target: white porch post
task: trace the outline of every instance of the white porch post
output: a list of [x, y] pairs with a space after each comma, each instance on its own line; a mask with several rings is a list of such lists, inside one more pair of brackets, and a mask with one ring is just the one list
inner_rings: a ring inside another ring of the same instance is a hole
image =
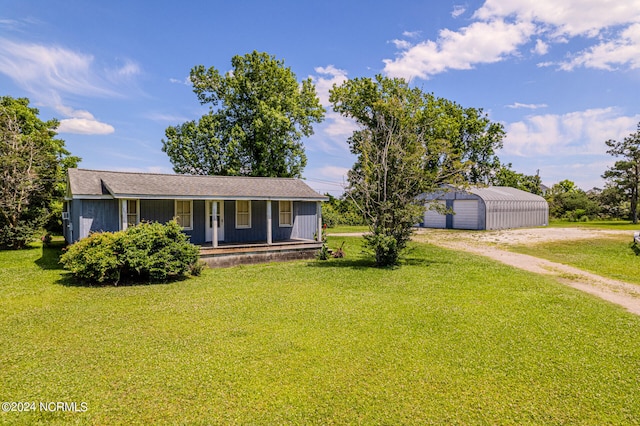
[[317, 226], [317, 234], [316, 232], [317, 237], [317, 241], [320, 242], [322, 241], [322, 227], [321, 206], [321, 202], [316, 202], [316, 206]]
[[267, 244], [270, 245], [272, 244], [272, 202], [271, 200], [267, 200], [266, 205], [267, 227]]
[[218, 202], [213, 200], [212, 205], [212, 244], [213, 248], [217, 248], [218, 246], [218, 216], [217, 218]]
[[127, 217], [128, 212], [127, 209], [127, 200], [122, 199], [120, 200], [121, 206], [121, 228], [122, 230], [126, 230], [128, 226]]

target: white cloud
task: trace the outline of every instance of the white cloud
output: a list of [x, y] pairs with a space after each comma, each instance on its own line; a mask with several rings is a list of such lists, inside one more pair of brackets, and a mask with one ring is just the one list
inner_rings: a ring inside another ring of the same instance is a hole
[[318, 175], [324, 177], [329, 178], [335, 181], [342, 181], [346, 182], [346, 179], [349, 169], [350, 168], [328, 165], [318, 169]]
[[354, 132], [360, 128], [356, 122], [353, 119], [346, 117], [334, 112], [327, 112], [326, 117], [327, 124], [323, 132], [331, 137], [331, 138], [345, 140], [351, 136]]
[[16, 42], [0, 38], [0, 72], [8, 76], [18, 84], [37, 98], [42, 98], [42, 94], [48, 94], [52, 92], [73, 94], [89, 96], [115, 96], [116, 92], [99, 79], [96, 72], [92, 68], [93, 56], [79, 53], [59, 47], [52, 47], [35, 44]]
[[190, 86], [192, 83], [189, 76], [187, 76], [182, 80], [171, 78], [169, 80], [170, 83], [177, 84], [182, 84]]
[[[315, 85], [321, 104], [326, 107], [330, 105], [329, 98], [329, 92], [332, 88], [334, 84], [339, 85], [347, 80], [347, 71], [337, 68], [333, 65], [329, 65], [326, 67], [318, 67], [314, 68], [315, 71], [319, 76], [310, 76]], [[329, 76], [327, 77], [321, 77], [320, 76]]]
[[466, 9], [464, 6], [459, 5], [455, 5], [453, 11], [451, 12], [451, 16], [454, 18], [456, 18], [460, 16], [465, 13]]
[[513, 17], [517, 20], [535, 22], [542, 25], [544, 30], [556, 35], [573, 37], [579, 35], [592, 37], [600, 33], [603, 29], [614, 26], [627, 24], [640, 21], [640, 0], [561, 0], [486, 0], [483, 6], [474, 13], [474, 18], [488, 20], [500, 18]]
[[549, 50], [549, 45], [543, 41], [539, 39], [538, 39], [534, 48], [532, 51], [537, 54], [540, 55], [545, 55]]
[[67, 133], [93, 135], [96, 134], [101, 135], [113, 133], [115, 130], [113, 126], [99, 121], [89, 112], [85, 110], [76, 110], [70, 107], [59, 104], [54, 108], [61, 113], [70, 118], [67, 118], [60, 120], [60, 124], [57, 130], [58, 133]]
[[592, 109], [559, 115], [550, 114], [527, 116], [525, 120], [507, 124], [505, 128], [507, 134], [504, 143], [503, 152], [507, 154], [529, 157], [540, 155], [564, 156], [568, 155], [587, 154], [600, 155], [606, 152], [605, 141], [609, 139], [621, 139], [631, 134], [640, 118], [640, 114], [635, 116], [623, 116], [614, 108], [608, 108]]
[[630, 26], [621, 32], [618, 38], [611, 40], [602, 42], [579, 53], [571, 60], [560, 64], [561, 69], [569, 71], [577, 67], [583, 67], [607, 70], [614, 70], [616, 66], [627, 65], [632, 69], [640, 68], [640, 23]]
[[416, 38], [420, 37], [421, 33], [421, 31], [405, 31], [401, 34], [405, 37], [410, 38]]
[[391, 41], [392, 45], [393, 43], [397, 49], [408, 49], [412, 47], [412, 43], [405, 40], [395, 39]]
[[[597, 43], [572, 56], [571, 60], [561, 64], [561, 69], [568, 70], [580, 66], [612, 70], [615, 66], [622, 65], [640, 69], [640, 0], [533, 0], [487, 0], [473, 15], [474, 23], [456, 30], [443, 29], [436, 40], [426, 40], [416, 43], [411, 43], [405, 40], [392, 40], [398, 50], [396, 58], [383, 60], [385, 73], [390, 76], [411, 79], [416, 77], [426, 79], [433, 75], [451, 70], [468, 70], [477, 65], [502, 61], [509, 57], [522, 55], [521, 50], [531, 43], [536, 36], [535, 46], [527, 48], [536, 55], [544, 55], [549, 52], [551, 44], [566, 44], [576, 37], [581, 37], [581, 44]], [[538, 66], [559, 65], [548, 61]], [[461, 10], [456, 5], [453, 15]]]
[[526, 104], [517, 102], [513, 103], [515, 104], [507, 105], [508, 108], [517, 109], [525, 108], [526, 109], [534, 109], [545, 108], [549, 106], [546, 104]]
[[495, 20], [488, 22], [476, 22], [457, 31], [452, 31], [447, 29], [441, 30], [437, 41], [428, 40], [404, 49], [395, 60], [385, 59], [384, 73], [392, 77], [403, 77], [409, 80], [414, 77], [425, 78], [451, 69], [462, 70], [471, 69], [477, 64], [498, 62], [510, 55], [516, 54], [519, 46], [528, 40], [535, 30], [534, 24], [526, 22], [509, 23], [501, 20]]
[[64, 119], [60, 120], [60, 124], [57, 130], [58, 133], [67, 133], [93, 135], [104, 135], [113, 133], [115, 130], [113, 126], [93, 119], [81, 118], [72, 118], [68, 119]]
[[125, 90], [130, 89], [130, 81], [142, 72], [139, 65], [127, 59], [121, 66], [110, 69], [99, 69], [95, 65], [93, 56], [61, 47], [14, 41], [0, 37], [0, 73], [4, 74], [29, 93], [31, 98], [37, 103], [54, 108], [66, 117], [60, 121], [58, 132], [63, 133], [98, 134], [109, 134], [114, 132], [113, 126], [99, 121], [88, 111], [75, 109], [66, 105], [63, 99], [70, 95], [85, 97], [119, 97], [124, 95]]

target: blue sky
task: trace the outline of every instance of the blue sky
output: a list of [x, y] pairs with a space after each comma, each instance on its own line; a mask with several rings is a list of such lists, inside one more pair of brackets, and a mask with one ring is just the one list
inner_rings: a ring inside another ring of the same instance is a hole
[[315, 134], [304, 141], [309, 162], [303, 175], [316, 190], [340, 195], [345, 173], [354, 162], [346, 141], [355, 125], [331, 112], [327, 99], [330, 86], [350, 78], [383, 75], [406, 78], [415, 86], [468, 107], [484, 108], [492, 120], [502, 123], [508, 133], [499, 156], [503, 162], [511, 162], [516, 171], [531, 175], [538, 171], [545, 185], [569, 178], [585, 189], [604, 186], [600, 176], [615, 159], [606, 154], [605, 139], [621, 139], [635, 131], [640, 118], [640, 0], [561, 0], [411, 1], [407, 0], [355, 2], [343, 1], [199, 1], [185, 2], [113, 0], [108, 2], [69, 0], [62, 1], [0, 0], [0, 95], [29, 98], [43, 119], [59, 118], [59, 135], [73, 154], [82, 157], [82, 168], [172, 173], [171, 163], [161, 149], [165, 128], [200, 117], [208, 108], [199, 104], [186, 77], [196, 64], [228, 71], [231, 57], [257, 50], [282, 58], [300, 80], [311, 76], [328, 111], [324, 123], [315, 127]]

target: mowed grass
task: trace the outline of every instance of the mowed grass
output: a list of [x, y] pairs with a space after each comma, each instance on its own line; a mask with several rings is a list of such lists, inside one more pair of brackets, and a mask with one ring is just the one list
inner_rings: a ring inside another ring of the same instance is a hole
[[341, 225], [337, 225], [337, 226], [326, 229], [326, 233], [329, 234], [352, 233], [364, 233], [369, 232], [369, 226], [361, 226]]
[[632, 247], [632, 237], [623, 235], [604, 238], [581, 240], [547, 242], [538, 244], [510, 246], [510, 250], [550, 260], [556, 262], [569, 265], [604, 276], [640, 285], [640, 257]]
[[206, 270], [202, 277], [166, 284], [120, 287], [75, 287], [64, 272], [56, 268], [56, 250], [36, 248], [21, 252], [0, 252], [0, 401], [87, 402], [87, 412], [0, 412], [0, 424], [391, 424], [632, 424], [640, 422], [640, 319], [617, 307], [556, 283], [551, 279], [519, 271], [478, 257], [417, 243], [400, 269], [375, 269], [360, 255], [361, 238], [330, 238], [332, 248], [344, 241], [348, 258], [324, 262], [306, 261]]
[[572, 222], [565, 220], [560, 220], [554, 219], [549, 222], [549, 227], [557, 227], [564, 228], [568, 227], [575, 228], [589, 228], [615, 230], [635, 230], [640, 231], [640, 224], [634, 224], [630, 221], [614, 220], [596, 220], [585, 222]]

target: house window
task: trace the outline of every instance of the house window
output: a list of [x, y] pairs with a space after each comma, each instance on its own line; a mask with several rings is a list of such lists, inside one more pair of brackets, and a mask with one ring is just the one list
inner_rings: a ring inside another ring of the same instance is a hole
[[129, 227], [134, 226], [138, 224], [140, 220], [139, 207], [139, 200], [135, 199], [124, 199], [120, 201], [121, 209], [120, 219], [121, 221], [121, 229], [126, 229]]
[[127, 226], [133, 226], [139, 223], [139, 200], [126, 200], [127, 205], [126, 210], [127, 208]]
[[192, 205], [193, 205], [191, 200], [175, 200], [175, 213], [176, 219], [178, 223], [183, 229], [188, 230], [193, 229], [192, 224]]
[[251, 228], [251, 200], [236, 200], [236, 228]]
[[279, 227], [291, 227], [293, 224], [293, 201], [279, 201]]

